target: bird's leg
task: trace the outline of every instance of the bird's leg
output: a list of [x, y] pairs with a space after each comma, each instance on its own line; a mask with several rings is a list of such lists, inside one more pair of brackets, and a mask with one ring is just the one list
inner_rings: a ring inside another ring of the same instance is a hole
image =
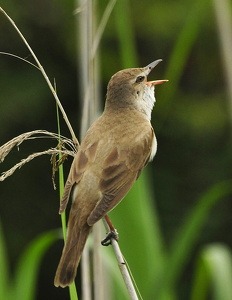
[[109, 217], [107, 216], [109, 215], [105, 215], [104, 218], [110, 229], [110, 231], [106, 236], [101, 242], [101, 243], [103, 246], [107, 246], [111, 244], [111, 240], [112, 238], [116, 240], [117, 242], [119, 238], [119, 236], [117, 230], [115, 229]]

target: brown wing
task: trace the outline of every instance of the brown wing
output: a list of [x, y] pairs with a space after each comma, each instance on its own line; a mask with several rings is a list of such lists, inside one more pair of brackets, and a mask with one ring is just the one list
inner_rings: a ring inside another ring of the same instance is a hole
[[65, 185], [64, 191], [60, 205], [59, 213], [61, 214], [65, 211], [70, 195], [73, 185], [79, 183], [87, 167], [89, 162], [93, 162], [95, 159], [96, 152], [97, 150], [98, 142], [93, 142], [95, 143], [90, 144], [88, 148], [84, 151], [81, 148], [76, 155], [72, 164], [68, 178]]
[[102, 171], [99, 184], [99, 188], [103, 196], [97, 204], [87, 220], [88, 224], [91, 226], [105, 215], [109, 211], [119, 203], [122, 199], [128, 192], [138, 177], [142, 169], [146, 164], [149, 159], [151, 151], [153, 136], [153, 130], [151, 129], [139, 142], [125, 150], [120, 149], [120, 145], [114, 148], [105, 160]]

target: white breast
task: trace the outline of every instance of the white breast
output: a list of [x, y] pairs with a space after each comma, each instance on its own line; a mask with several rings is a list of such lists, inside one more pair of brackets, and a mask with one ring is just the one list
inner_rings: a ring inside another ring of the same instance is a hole
[[157, 151], [157, 141], [155, 135], [154, 135], [152, 143], [151, 155], [150, 156], [149, 161], [153, 160], [154, 157]]
[[140, 103], [141, 107], [142, 105], [142, 110], [146, 115], [148, 118], [148, 120], [151, 120], [151, 113], [154, 106], [155, 100], [154, 90], [154, 86], [145, 86], [145, 89], [142, 97], [142, 101]]

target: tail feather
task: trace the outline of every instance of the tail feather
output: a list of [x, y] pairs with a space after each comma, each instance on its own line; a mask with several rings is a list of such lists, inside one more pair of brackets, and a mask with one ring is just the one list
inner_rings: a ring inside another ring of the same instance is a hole
[[88, 235], [90, 231], [91, 227], [86, 224], [81, 229], [77, 231], [75, 230], [69, 231], [65, 245], [62, 254], [56, 273], [54, 281], [54, 284], [57, 288], [58, 286], [65, 287], [69, 285], [74, 281], [79, 263]]

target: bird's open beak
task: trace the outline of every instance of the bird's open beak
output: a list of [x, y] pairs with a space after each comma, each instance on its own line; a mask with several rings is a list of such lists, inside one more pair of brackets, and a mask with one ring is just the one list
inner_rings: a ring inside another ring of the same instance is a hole
[[[149, 66], [144, 67], [148, 69], [148, 71], [147, 76], [155, 66], [163, 60], [161, 59], [157, 59], [159, 60], [156, 60], [148, 65]], [[153, 86], [167, 82], [169, 81], [167, 80], [153, 80], [155, 81], [150, 81], [146, 82], [146, 85], [151, 86]]]
[[147, 67], [149, 71], [148, 75], [152, 69], [163, 60], [161, 59], [157, 59], [159, 60], [156, 60], [145, 67], [146, 69]]
[[168, 80], [156, 80], [154, 81], [149, 81], [145, 83], [145, 84], [149, 86], [153, 86], [164, 83], [170, 81]]

